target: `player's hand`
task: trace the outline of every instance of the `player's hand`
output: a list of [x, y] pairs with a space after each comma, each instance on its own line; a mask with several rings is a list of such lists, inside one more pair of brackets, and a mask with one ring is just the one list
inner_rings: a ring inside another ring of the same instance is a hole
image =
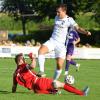
[[35, 56], [32, 52], [28, 54], [28, 55], [30, 59], [34, 59], [35, 57]]
[[87, 31], [87, 36], [91, 36], [91, 32]]

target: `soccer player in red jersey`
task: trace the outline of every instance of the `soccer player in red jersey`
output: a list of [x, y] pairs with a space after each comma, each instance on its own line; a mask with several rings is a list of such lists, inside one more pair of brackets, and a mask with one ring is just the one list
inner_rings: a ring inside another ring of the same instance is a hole
[[54, 83], [53, 79], [42, 77], [38, 77], [34, 71], [32, 71], [33, 67], [34, 69], [36, 65], [36, 62], [33, 54], [31, 53], [30, 52], [29, 56], [32, 62], [31, 64], [27, 64], [25, 61], [24, 56], [23, 58], [23, 54], [20, 54], [16, 55], [15, 60], [15, 61], [17, 65], [17, 67], [13, 75], [13, 81], [12, 92], [15, 93], [17, 88], [17, 84], [18, 84], [30, 90], [32, 90], [36, 93], [48, 94], [52, 93], [53, 94], [57, 93], [57, 90], [60, 89], [64, 89], [66, 91], [79, 95], [87, 95], [88, 91], [89, 91], [89, 87], [87, 87], [82, 91], [68, 84], [60, 82], [61, 81], [55, 81]]

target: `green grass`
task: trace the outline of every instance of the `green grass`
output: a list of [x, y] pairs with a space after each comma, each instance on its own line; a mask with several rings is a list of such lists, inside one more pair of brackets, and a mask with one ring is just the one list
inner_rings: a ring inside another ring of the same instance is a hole
[[[87, 84], [90, 88], [90, 91], [88, 96], [87, 97], [83, 96], [78, 96], [71, 93], [65, 92], [67, 91], [62, 91], [62, 94], [58, 95], [44, 95], [34, 94], [33, 92], [26, 89], [22, 87], [18, 86], [17, 91], [17, 93], [11, 93], [12, 81], [12, 75], [15, 68], [15, 64], [13, 59], [0, 59], [0, 100], [99, 100], [100, 98], [100, 60], [77, 60], [77, 62], [81, 64], [80, 71], [78, 72], [76, 72], [74, 67], [71, 66], [70, 69], [69, 73], [75, 77], [75, 82], [74, 86], [79, 87], [77, 88], [83, 89]], [[48, 59], [46, 60], [45, 71], [48, 77], [53, 77], [54, 72], [55, 68], [55, 60], [51, 59]], [[64, 75], [63, 77], [64, 70], [59, 80], [63, 81]], [[38, 71], [38, 67], [37, 65], [36, 71]]]

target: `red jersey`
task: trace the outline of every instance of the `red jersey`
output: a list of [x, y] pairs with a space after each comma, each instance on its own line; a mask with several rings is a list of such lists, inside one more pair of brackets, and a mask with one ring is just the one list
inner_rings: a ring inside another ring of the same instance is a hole
[[18, 84], [27, 88], [33, 90], [33, 84], [34, 84], [38, 77], [36, 76], [35, 72], [34, 72], [29, 69], [29, 65], [27, 64], [23, 64], [19, 66], [18, 67], [15, 72], [14, 80], [17, 81]]
[[38, 78], [35, 73], [35, 72], [32, 71], [28, 68], [30, 68], [28, 64], [23, 64], [19, 66], [18, 67], [15, 72], [14, 75], [14, 83], [16, 83], [16, 82], [20, 85], [25, 87], [26, 88], [33, 90], [34, 90], [35, 93], [45, 93], [43, 94], [55, 93], [56, 92], [52, 85], [53, 79], [45, 78]]

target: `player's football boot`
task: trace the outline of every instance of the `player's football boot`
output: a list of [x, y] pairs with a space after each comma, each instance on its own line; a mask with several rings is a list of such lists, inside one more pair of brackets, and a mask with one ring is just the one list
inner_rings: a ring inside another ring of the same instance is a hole
[[45, 77], [47, 75], [43, 72], [39, 71], [37, 75], [39, 77]]
[[87, 96], [90, 89], [88, 86], [84, 88], [83, 93], [84, 91], [84, 96]]

